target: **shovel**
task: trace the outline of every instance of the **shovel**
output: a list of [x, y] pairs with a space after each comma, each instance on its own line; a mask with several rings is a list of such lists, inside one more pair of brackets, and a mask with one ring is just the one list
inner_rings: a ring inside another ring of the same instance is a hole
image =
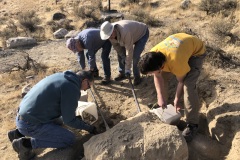
[[109, 130], [110, 128], [107, 123], [99, 107], [95, 97], [90, 87], [89, 89], [94, 100], [98, 110], [101, 116], [105, 126], [106, 130]]
[[134, 89], [134, 87], [131, 80], [130, 76], [127, 76], [128, 79], [131, 86], [132, 92], [137, 106], [138, 113], [142, 111], [141, 110], [138, 102], [137, 99]]

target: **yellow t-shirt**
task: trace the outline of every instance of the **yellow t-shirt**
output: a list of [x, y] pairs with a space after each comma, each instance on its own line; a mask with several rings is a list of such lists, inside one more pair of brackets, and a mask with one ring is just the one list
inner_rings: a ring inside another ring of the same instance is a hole
[[168, 37], [164, 40], [155, 46], [150, 50], [153, 52], [159, 52], [163, 53], [166, 57], [166, 61], [164, 65], [163, 71], [172, 73], [178, 77], [182, 76], [186, 74], [190, 71], [190, 67], [188, 63], [189, 60], [191, 56], [198, 56], [204, 54], [206, 50], [204, 43], [201, 40], [194, 36], [186, 34], [187, 33], [178, 33]]

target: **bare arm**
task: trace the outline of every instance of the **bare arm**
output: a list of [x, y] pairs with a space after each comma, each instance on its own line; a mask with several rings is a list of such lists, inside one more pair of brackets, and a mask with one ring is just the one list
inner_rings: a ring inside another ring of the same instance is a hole
[[154, 82], [157, 93], [158, 105], [164, 108], [167, 106], [166, 101], [164, 98], [163, 94], [164, 90], [164, 82], [161, 72], [159, 73], [154, 73]]
[[175, 96], [174, 102], [174, 106], [177, 108], [181, 108], [179, 104], [179, 101], [183, 94], [184, 79], [186, 75], [179, 77], [177, 77], [178, 83]]

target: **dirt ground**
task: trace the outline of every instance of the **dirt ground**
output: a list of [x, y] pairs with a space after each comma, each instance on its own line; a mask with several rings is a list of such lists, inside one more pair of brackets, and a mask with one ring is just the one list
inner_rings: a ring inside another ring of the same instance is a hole
[[[198, 85], [199, 94], [202, 106], [200, 113], [200, 125], [199, 134], [218, 142], [221, 147], [221, 159], [235, 160], [240, 159], [239, 152], [240, 140], [240, 86], [239, 88], [240, 81], [239, 77], [240, 73], [240, 55], [239, 53], [240, 43], [230, 44], [221, 47], [216, 43], [216, 48], [208, 47], [207, 52], [208, 55], [205, 60], [202, 73], [199, 78]], [[0, 146], [0, 151], [1, 159], [8, 160], [17, 159], [17, 155], [14, 151], [7, 137], [7, 131], [15, 128], [15, 124], [14, 120], [16, 113], [16, 109], [21, 100], [21, 91], [22, 87], [29, 83], [34, 84], [47, 75], [57, 72], [68, 70], [78, 71], [79, 66], [75, 55], [70, 52], [65, 46], [65, 40], [49, 40], [40, 43], [36, 46], [29, 48], [0, 50], [0, 98], [0, 133], [1, 137]], [[97, 53], [97, 62], [101, 77], [95, 80], [95, 84], [93, 90], [100, 108], [110, 124], [111, 127], [124, 120], [137, 114], [137, 108], [128, 79], [117, 83], [114, 79], [110, 85], [101, 85], [100, 83], [103, 76], [103, 71], [100, 58], [100, 53]], [[209, 31], [209, 25], [214, 18], [209, 18], [203, 12], [199, 12], [196, 6], [199, 1], [192, 2], [192, 8], [186, 11], [178, 12], [179, 9], [176, 1], [164, 1], [164, 8], [157, 11], [151, 11], [161, 17], [165, 24], [163, 28], [150, 28], [150, 37], [145, 50], [146, 51], [162, 40], [167, 36], [170, 26], [179, 25], [188, 26], [200, 36], [209, 45], [215, 43]], [[153, 82], [153, 78], [149, 76], [143, 76], [143, 82], [134, 88], [139, 103], [142, 111], [149, 111], [147, 104], [156, 102], [156, 93]], [[79, 154], [69, 149], [62, 150], [46, 149], [44, 150], [38, 150], [38, 156], [34, 159], [39, 160], [53, 160], [51, 159], [66, 160], [71, 159], [71, 154]], [[18, 5], [15, 1], [8, 2], [4, 5], [1, 1], [3, 8], [0, 12], [16, 9], [29, 8], [38, 7], [39, 13], [44, 12], [44, 2], [49, 5], [54, 6], [53, 4], [42, 0], [27, 6], [28, 2], [27, 0]], [[41, 71], [36, 75], [33, 70], [23, 71], [14, 71], [13, 66], [23, 65], [24, 58], [23, 56], [24, 52], [28, 53], [31, 58], [41, 65]], [[111, 59], [112, 80], [118, 73], [118, 63], [116, 58], [116, 53], [113, 49], [110, 55]], [[169, 103], [173, 103], [174, 94], [177, 80], [173, 79], [170, 88], [170, 94]], [[104, 125], [99, 117], [99, 121], [95, 124], [102, 133], [104, 130]], [[192, 153], [188, 159], [210, 159], [199, 155], [194, 157]], [[81, 138], [81, 134], [85, 135], [87, 133], [77, 130], [72, 130]], [[234, 32], [240, 36], [240, 31], [239, 26], [234, 28]], [[239, 20], [239, 8], [235, 14]], [[89, 92], [89, 101], [93, 101]], [[25, 77], [34, 76], [33, 80]], [[45, 18], [51, 17], [49, 12]], [[113, 7], [118, 2], [113, 1]], [[60, 1], [62, 4], [66, 1]], [[11, 70], [11, 73], [5, 72]], [[184, 120], [184, 114], [182, 119]]]

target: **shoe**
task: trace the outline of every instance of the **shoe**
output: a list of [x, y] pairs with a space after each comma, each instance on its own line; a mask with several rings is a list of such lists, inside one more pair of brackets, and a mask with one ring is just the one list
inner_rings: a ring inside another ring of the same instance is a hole
[[21, 160], [28, 160], [32, 159], [35, 155], [35, 152], [34, 154], [31, 148], [28, 148], [23, 145], [23, 141], [28, 138], [20, 138], [18, 139], [13, 140], [12, 145], [13, 149], [18, 153], [18, 158]]
[[126, 79], [126, 78], [125, 74], [121, 73], [119, 73], [117, 77], [114, 78], [115, 81], [120, 81], [124, 79]]
[[187, 142], [191, 142], [193, 138], [197, 133], [198, 129], [198, 125], [196, 124], [190, 124], [192, 123], [188, 124], [186, 128], [183, 130], [182, 134], [184, 137], [186, 141]]
[[106, 85], [110, 83], [111, 81], [110, 77], [104, 77], [104, 79], [100, 82], [104, 85]]
[[93, 75], [94, 78], [98, 78], [99, 76], [99, 70], [93, 70], [95, 71], [91, 71]]
[[23, 137], [25, 137], [20, 133], [19, 132], [17, 129], [13, 129], [15, 130], [12, 130], [7, 133], [8, 135], [8, 137], [11, 142], [15, 139], [17, 139]]
[[134, 86], [136, 86], [140, 84], [141, 82], [141, 78], [139, 77], [135, 77], [133, 83]]

